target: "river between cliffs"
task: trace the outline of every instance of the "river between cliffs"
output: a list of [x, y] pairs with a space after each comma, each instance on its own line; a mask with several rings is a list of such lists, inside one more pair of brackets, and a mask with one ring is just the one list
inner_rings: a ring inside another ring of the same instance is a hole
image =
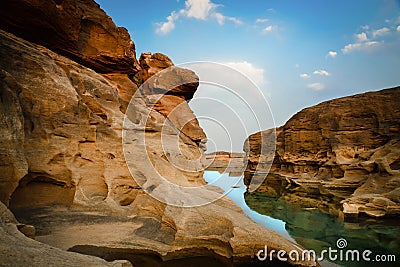
[[[339, 254], [337, 260], [324, 261], [320, 264], [323, 266], [400, 266], [400, 225], [399, 220], [382, 220], [368, 219], [355, 223], [345, 223], [334, 217], [321, 212], [315, 209], [304, 209], [290, 205], [285, 201], [276, 198], [272, 198], [262, 193], [246, 193], [246, 187], [243, 182], [243, 176], [230, 176], [228, 172], [222, 174], [217, 171], [205, 171], [204, 177], [207, 182], [223, 189], [228, 197], [232, 199], [251, 219], [260, 225], [277, 232], [288, 239], [297, 243], [309, 250], [316, 251], [317, 255], [324, 250], [332, 249], [340, 251], [359, 250], [361, 260], [357, 261], [355, 255], [353, 261], [350, 254], [347, 261], [344, 256], [341, 262]], [[370, 250], [369, 262], [362, 259], [362, 252], [366, 250]], [[338, 249], [337, 242], [340, 239], [345, 240], [347, 244], [342, 249]], [[379, 261], [375, 256], [380, 256]]]

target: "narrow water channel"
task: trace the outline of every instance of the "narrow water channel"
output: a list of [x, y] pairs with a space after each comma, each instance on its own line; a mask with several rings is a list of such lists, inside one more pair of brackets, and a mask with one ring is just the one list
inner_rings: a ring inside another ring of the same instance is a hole
[[[383, 220], [367, 219], [354, 223], [344, 223], [337, 218], [321, 212], [315, 209], [304, 209], [291, 205], [285, 201], [280, 199], [270, 197], [262, 193], [254, 193], [250, 194], [246, 193], [246, 188], [243, 182], [243, 176], [229, 176], [229, 173], [220, 173], [216, 171], [206, 171], [204, 177], [207, 182], [223, 189], [232, 200], [254, 221], [260, 225], [277, 232], [288, 239], [297, 243], [309, 250], [313, 250], [320, 254], [322, 250], [332, 249], [336, 249], [338, 239], [345, 239], [347, 243], [346, 250], [357, 250], [361, 253], [365, 250], [372, 251], [370, 263], [363, 260], [330, 260], [340, 266], [354, 267], [359, 266], [367, 267], [372, 266], [400, 266], [400, 223], [398, 219], [387, 219]], [[383, 262], [378, 262], [373, 258], [377, 255], [388, 257], [394, 255], [395, 261], [392, 260]], [[321, 266], [329, 266], [328, 262], [324, 261]]]
[[222, 173], [222, 174], [217, 171], [204, 171], [204, 178], [209, 184], [214, 185], [220, 188], [226, 192], [226, 195], [231, 199], [256, 223], [274, 231], [277, 232], [289, 240], [294, 241], [294, 240], [289, 234], [285, 227], [286, 223], [282, 220], [273, 218], [273, 217], [261, 214], [251, 209], [247, 204], [245, 200], [244, 195], [246, 191], [246, 187], [243, 182], [243, 176], [230, 176], [229, 173]]

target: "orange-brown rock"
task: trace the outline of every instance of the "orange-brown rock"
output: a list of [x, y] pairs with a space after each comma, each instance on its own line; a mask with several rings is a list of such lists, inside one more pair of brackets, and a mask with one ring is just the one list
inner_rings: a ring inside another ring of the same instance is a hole
[[[186, 100], [190, 100], [193, 96], [199, 84], [199, 77], [192, 71], [187, 69], [176, 67], [168, 57], [160, 53], [152, 54], [147, 52], [142, 54], [139, 60], [142, 69], [141, 76], [146, 81], [143, 85], [143, 90], [147, 95], [156, 94], [165, 94], [178, 96], [183, 98]], [[161, 72], [158, 76], [152, 76], [155, 74]]]
[[[400, 87], [331, 100], [303, 110], [296, 114], [283, 126], [277, 130], [276, 153], [268, 158], [274, 161], [264, 186], [259, 189], [281, 195], [290, 201], [301, 202], [306, 202], [332, 213], [339, 213], [338, 209], [343, 211], [345, 216], [363, 213], [373, 217], [394, 216], [400, 215], [400, 204], [398, 195], [400, 184]], [[251, 177], [251, 172], [255, 170], [259, 162], [266, 162], [265, 157], [266, 152], [260, 152], [260, 144], [267, 141], [271, 133], [266, 131], [249, 136], [247, 150], [249, 157], [247, 184]], [[281, 188], [269, 188], [267, 184], [278, 180]], [[280, 190], [286, 187], [290, 190]]]
[[142, 77], [144, 81], [145, 81], [156, 73], [174, 65], [171, 59], [167, 56], [161, 53], [157, 53], [151, 54], [151, 52], [146, 52], [142, 53], [139, 59], [139, 63], [142, 69]]
[[194, 114], [185, 100], [180, 97], [172, 95], [162, 95], [152, 107], [170, 120], [175, 127], [192, 140], [198, 143], [206, 139], [206, 135], [200, 126], [197, 119]]
[[[97, 258], [74, 254], [66, 250], [98, 256], [108, 260], [128, 259], [136, 265], [133, 255], [151, 254], [161, 261], [187, 257], [218, 257], [224, 262], [247, 262], [267, 244], [270, 249], [301, 252], [302, 248], [252, 221], [231, 200], [224, 198], [204, 206], [188, 208], [179, 206], [182, 200], [191, 201], [210, 202], [222, 196], [215, 187], [205, 187], [202, 175], [202, 164], [198, 161], [203, 152], [196, 143], [184, 135], [163, 115], [155, 110], [149, 110], [147, 103], [153, 96], [140, 95], [132, 100], [126, 115], [121, 112], [121, 98], [126, 86], [126, 79], [120, 76], [104, 76], [65, 57], [6, 32], [0, 31], [0, 60], [1, 81], [0, 118], [5, 122], [0, 129], [2, 155], [8, 158], [2, 165], [0, 194], [3, 202], [10, 201], [10, 206], [22, 223], [39, 226], [35, 238], [43, 243], [29, 239], [18, 230], [16, 222], [6, 223], [0, 217], [0, 265], [9, 266], [77, 266], [81, 264], [88, 266], [127, 266], [125, 261], [110, 263]], [[169, 183], [144, 184], [152, 179], [156, 170], [173, 183], [193, 188], [190, 195], [171, 193]], [[159, 193], [163, 201], [179, 203], [175, 206], [166, 204], [143, 191], [149, 188]], [[300, 266], [315, 266], [315, 261], [296, 261], [289, 264]], [[162, 136], [162, 126], [168, 124], [169, 132]], [[146, 123], [147, 111], [151, 112], [150, 121]], [[134, 116], [130, 116], [130, 110], [135, 111]], [[143, 188], [137, 185], [143, 181]]]
[[151, 54], [149, 51], [141, 54], [139, 61], [142, 69], [139, 76], [143, 78], [144, 83], [141, 87], [141, 91], [146, 97], [151, 108], [165, 116], [171, 123], [185, 135], [198, 144], [206, 142], [206, 135], [200, 126], [195, 116], [186, 102], [192, 98], [199, 84], [199, 78], [193, 71], [177, 67], [173, 63], [166, 55], [159, 53]]
[[[302, 252], [302, 248], [274, 232], [254, 223], [230, 200], [222, 196], [215, 187], [205, 186], [202, 162], [203, 150], [195, 140], [201, 139], [202, 131], [194, 131], [192, 126], [198, 127], [186, 101], [195, 90], [197, 76], [191, 71], [173, 68], [174, 76], [155, 77], [153, 81], [161, 81], [171, 85], [173, 81], [192, 81], [193, 85], [179, 87], [159, 103], [160, 112], [150, 108], [159, 101], [152, 101], [156, 94], [135, 94], [141, 78], [129, 49], [133, 47], [128, 37], [120, 36], [113, 23], [93, 1], [71, 0], [24, 1], [16, 0], [3, 4], [0, 21], [15, 33], [42, 44], [38, 45], [0, 29], [0, 146], [0, 200], [7, 204], [23, 224], [18, 223], [10, 214], [6, 206], [0, 203], [0, 266], [131, 266], [127, 261], [111, 262], [116, 259], [128, 259], [135, 267], [149, 260], [151, 266], [161, 266], [163, 261], [176, 259], [191, 262], [194, 258], [218, 264], [246, 263], [254, 261], [254, 255], [267, 244], [270, 249]], [[315, 261], [289, 261], [289, 265], [316, 266]], [[209, 204], [185, 209], [186, 202]], [[36, 226], [36, 241], [24, 235], [33, 236], [34, 229], [29, 224]], [[165, 92], [166, 85], [153, 83]], [[159, 198], [154, 198], [148, 191], [157, 193]], [[180, 192], [170, 190], [177, 184]], [[190, 79], [178, 76], [185, 73]], [[164, 265], [176, 266], [172, 261]], [[161, 175], [164, 179], [154, 180]], [[165, 125], [168, 131], [162, 132]]]
[[131, 74], [138, 72], [139, 68], [136, 59], [135, 46], [127, 30], [121, 27], [116, 27], [114, 23], [108, 15], [92, 0], [56, 0], [52, 1], [32, 0], [15, 0], [3, 2], [0, 11], [0, 28], [30, 41], [44, 46], [62, 55], [68, 56], [76, 61], [101, 73], [117, 72]]

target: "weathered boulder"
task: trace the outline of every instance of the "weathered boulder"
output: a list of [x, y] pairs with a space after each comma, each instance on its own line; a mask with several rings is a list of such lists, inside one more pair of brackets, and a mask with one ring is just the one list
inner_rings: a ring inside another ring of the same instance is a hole
[[269, 162], [270, 172], [260, 190], [271, 191], [268, 184], [272, 180], [280, 180], [282, 188], [273, 191], [279, 191], [282, 196], [290, 201], [309, 203], [331, 213], [338, 214], [343, 207], [344, 216], [354, 217], [354, 214], [363, 213], [373, 217], [394, 216], [400, 215], [400, 203], [398, 199], [398, 193], [400, 173], [400, 108], [398, 104], [400, 100], [400, 87], [331, 100], [303, 110], [296, 114], [283, 126], [276, 130], [276, 151], [272, 155], [273, 149], [266, 151], [260, 151], [260, 144], [268, 142], [273, 137], [273, 130], [255, 134], [249, 137], [245, 146], [249, 157], [248, 173], [246, 179], [248, 184], [255, 169], [264, 170], [257, 164]]
[[199, 124], [195, 116], [191, 110], [187, 102], [192, 98], [199, 84], [199, 78], [193, 71], [177, 67], [173, 63], [166, 55], [159, 53], [151, 54], [149, 51], [141, 54], [139, 61], [142, 69], [140, 75], [143, 79], [143, 83], [140, 88], [142, 94], [146, 96], [147, 102], [150, 107], [163, 115], [178, 129], [185, 135], [198, 144], [205, 144], [206, 140], [206, 136]]
[[[141, 77], [143, 77], [143, 81], [147, 81], [143, 85], [143, 91], [146, 95], [159, 94], [175, 95], [183, 98], [186, 100], [190, 100], [193, 96], [199, 84], [199, 79], [193, 71], [187, 69], [176, 67], [168, 57], [160, 53], [152, 54], [147, 52], [142, 54], [139, 60], [142, 69], [141, 73]], [[157, 72], [159, 75], [154, 76]]]

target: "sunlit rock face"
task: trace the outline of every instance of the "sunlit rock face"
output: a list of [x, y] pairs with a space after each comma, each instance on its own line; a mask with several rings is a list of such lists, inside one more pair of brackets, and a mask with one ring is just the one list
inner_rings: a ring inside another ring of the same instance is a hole
[[100, 73], [104, 73], [115, 72], [129, 74], [136, 73], [139, 69], [136, 57], [135, 46], [127, 30], [121, 27], [117, 27], [109, 16], [94, 1], [78, 0], [60, 0], [52, 1], [30, 0], [17, 0], [5, 2], [0, 12], [2, 18], [0, 21], [0, 28], [32, 42], [42, 45], [53, 51], [66, 56]]
[[[135, 57], [134, 46], [126, 30], [116, 27], [110, 18], [92, 1], [49, 1], [8, 1], [1, 10], [0, 23], [0, 116], [2, 123], [0, 127], [0, 200], [9, 207], [23, 223], [36, 225], [36, 239], [48, 245], [36, 242], [23, 235], [18, 229], [33, 237], [33, 228], [15, 221], [5, 206], [1, 204], [0, 251], [0, 265], [41, 266], [52, 264], [67, 266], [130, 266], [127, 262], [107, 262], [98, 258], [68, 253], [67, 250], [100, 256], [109, 260], [130, 259], [127, 254], [147, 253], [161, 262], [178, 258], [203, 257], [218, 258], [223, 265], [253, 261], [256, 253], [266, 245], [271, 249], [302, 250], [299, 246], [254, 223], [230, 200], [223, 198], [217, 189], [206, 186], [202, 175], [205, 135], [187, 103], [196, 91], [199, 79], [192, 71], [174, 67], [172, 61], [162, 54], [145, 54], [139, 63]], [[170, 183], [194, 189], [189, 196], [171, 192], [165, 183], [148, 183], [155, 173]], [[315, 261], [288, 262], [289, 265], [314, 266]], [[188, 208], [183, 207], [186, 200], [205, 205]], [[150, 196], [150, 192], [158, 192], [157, 199]]]
[[[249, 157], [248, 172], [246, 176], [247, 184], [251, 180], [252, 175], [258, 164], [268, 162], [272, 163], [270, 172], [259, 191], [265, 191], [273, 195], [281, 196], [289, 201], [301, 203], [307, 206], [317, 207], [333, 214], [341, 214], [348, 218], [357, 218], [358, 214], [365, 214], [373, 217], [400, 216], [400, 200], [399, 196], [400, 178], [400, 105], [400, 87], [331, 100], [303, 110], [294, 115], [284, 126], [276, 129], [276, 150], [274, 154], [260, 150], [260, 143], [267, 142], [273, 132], [269, 131], [255, 134], [249, 137], [245, 146]], [[259, 176], [264, 174], [255, 174]]]

